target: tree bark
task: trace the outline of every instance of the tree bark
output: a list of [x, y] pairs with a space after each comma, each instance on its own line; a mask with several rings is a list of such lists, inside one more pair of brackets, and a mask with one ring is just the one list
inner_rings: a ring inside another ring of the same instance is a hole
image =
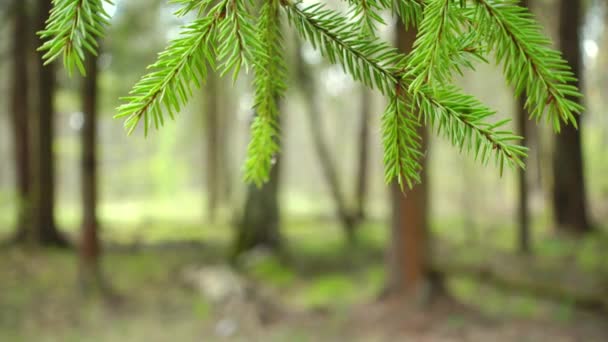
[[[61, 235], [56, 226], [54, 215], [55, 201], [55, 176], [53, 146], [53, 139], [55, 75], [55, 69], [52, 63], [44, 67], [41, 55], [37, 62], [37, 94], [38, 98], [37, 119], [34, 132], [36, 139], [36, 147], [35, 154], [36, 164], [34, 168], [35, 190], [33, 202], [35, 235], [34, 239], [38, 244], [59, 247], [67, 247], [69, 242]], [[51, 0], [37, 0], [37, 15], [36, 32], [43, 30], [52, 5]]]
[[98, 232], [99, 226], [97, 215], [98, 200], [97, 149], [98, 76], [98, 56], [88, 55], [85, 61], [85, 66], [87, 74], [82, 87], [82, 98], [84, 121], [82, 129], [81, 164], [81, 173], [83, 216], [80, 246], [81, 268], [81, 274], [83, 283], [92, 285], [100, 281], [100, 264], [99, 260], [101, 252]]
[[242, 254], [255, 248], [260, 247], [267, 249], [275, 253], [281, 252], [282, 244], [282, 239], [280, 231], [280, 208], [278, 199], [280, 162], [278, 161], [271, 170], [270, 178], [268, 182], [259, 187], [253, 184], [249, 185], [247, 195], [244, 213], [239, 224], [234, 246], [234, 256], [237, 257]]
[[12, 73], [12, 98], [11, 107], [14, 138], [14, 154], [16, 170], [17, 206], [17, 217], [15, 238], [16, 242], [22, 242], [27, 238], [31, 217], [30, 161], [29, 122], [30, 109], [29, 104], [28, 67], [29, 27], [27, 10], [25, 2], [21, 0], [14, 0], [12, 9], [14, 17], [12, 56], [13, 60]]
[[218, 94], [218, 78], [214, 75], [210, 75], [207, 81], [206, 92], [207, 90], [206, 103], [206, 151], [207, 161], [205, 167], [207, 171], [207, 208], [208, 218], [211, 223], [215, 221], [219, 198], [220, 189], [220, 185], [218, 177], [220, 165], [219, 154], [219, 123], [218, 102], [217, 98]]
[[366, 205], [368, 181], [369, 139], [369, 119], [371, 103], [371, 96], [370, 92], [365, 86], [361, 86], [361, 101], [358, 143], [357, 178], [356, 195], [356, 217], [358, 221], [363, 221], [366, 217]]
[[[528, 185], [527, 174], [526, 169], [520, 168], [518, 171], [518, 226], [517, 243], [519, 252], [526, 254], [530, 253], [530, 230], [529, 226]], [[521, 145], [527, 147], [527, 135], [528, 113], [525, 107], [526, 98], [522, 94], [518, 99], [518, 118], [517, 122], [519, 135], [523, 138], [521, 141]], [[527, 159], [523, 161], [527, 165]]]
[[[586, 194], [581, 143], [581, 118], [577, 116], [578, 130], [571, 125], [563, 127], [561, 133], [555, 136], [555, 147], [553, 161], [554, 182], [553, 191], [553, 207], [556, 224], [558, 231], [577, 234], [581, 234], [591, 230], [587, 212]], [[559, 40], [560, 47], [574, 74], [578, 79], [575, 85], [580, 88], [582, 84], [582, 71], [580, 39], [582, 1], [578, 0], [560, 0], [560, 17]]]
[[235, 260], [244, 253], [259, 248], [264, 248], [276, 254], [282, 254], [283, 241], [280, 229], [280, 206], [278, 196], [279, 192], [281, 160], [280, 155], [277, 155], [273, 166], [270, 172], [270, 176], [268, 181], [259, 187], [254, 184], [248, 185], [244, 210], [243, 215], [237, 225], [237, 232], [233, 244], [233, 249], [232, 258]]
[[[432, 272], [430, 266], [429, 217], [428, 180], [426, 169], [426, 160], [424, 156], [420, 161], [422, 168], [420, 177], [422, 182], [403, 193], [397, 184], [393, 184], [391, 188], [392, 216], [392, 243], [389, 258], [389, 281], [387, 289], [389, 295], [408, 296], [412, 295], [423, 296], [428, 299], [442, 287], [439, 275]], [[404, 53], [410, 53], [416, 34], [415, 29], [407, 29], [398, 20], [396, 36], [398, 49]], [[427, 130], [422, 126], [417, 129], [422, 138], [421, 149], [426, 155], [427, 143]]]

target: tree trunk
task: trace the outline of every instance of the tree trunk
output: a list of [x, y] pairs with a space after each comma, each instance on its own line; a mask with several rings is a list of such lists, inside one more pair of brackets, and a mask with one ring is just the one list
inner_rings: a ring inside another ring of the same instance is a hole
[[231, 102], [225, 101], [224, 96], [226, 93], [226, 84], [221, 78], [217, 78], [217, 89], [218, 115], [218, 125], [219, 129], [218, 138], [218, 161], [219, 165], [218, 172], [221, 186], [219, 188], [219, 203], [224, 204], [228, 204], [233, 202], [233, 173], [231, 157], [232, 155], [231, 126], [235, 119], [234, 115], [236, 106], [238, 102], [238, 98], [231, 94]]
[[282, 254], [282, 238], [280, 230], [280, 208], [278, 196], [279, 191], [281, 159], [278, 154], [270, 173], [269, 181], [259, 187], [254, 184], [248, 186], [244, 211], [241, 220], [237, 225], [237, 233], [233, 245], [233, 259], [235, 260], [244, 253], [259, 247], [267, 249], [277, 254]]
[[[420, 161], [423, 170], [420, 176], [422, 182], [404, 193], [397, 184], [393, 184], [391, 188], [392, 216], [392, 244], [389, 259], [389, 282], [387, 290], [389, 295], [408, 296], [412, 295], [421, 296], [427, 299], [441, 288], [439, 275], [431, 273], [430, 262], [429, 224], [428, 219], [429, 214], [428, 181], [426, 170], [426, 159], [424, 156]], [[414, 29], [406, 30], [402, 23], [398, 21], [396, 36], [398, 49], [404, 53], [410, 53], [416, 34]], [[426, 155], [427, 141], [427, 131], [422, 125], [417, 131], [422, 138], [421, 149]]]
[[[581, 141], [581, 131], [582, 127], [580, 117], [576, 117], [579, 130], [570, 125], [563, 127], [561, 133], [555, 136], [555, 146], [553, 162], [554, 179], [553, 196], [553, 208], [558, 231], [569, 233], [581, 234], [591, 230], [587, 212], [586, 196]], [[581, 16], [582, 2], [578, 0], [560, 0], [560, 17], [559, 40], [560, 46], [575, 75], [578, 79], [576, 85], [580, 87], [582, 83], [582, 69], [580, 43]]]
[[12, 53], [13, 60], [12, 73], [12, 99], [11, 106], [14, 137], [14, 154], [16, 169], [17, 203], [16, 241], [21, 242], [27, 238], [31, 217], [30, 169], [29, 114], [28, 67], [29, 27], [26, 3], [21, 0], [14, 0], [12, 10], [14, 14], [13, 42]]
[[84, 119], [82, 130], [81, 163], [82, 200], [83, 210], [83, 216], [80, 248], [81, 266], [81, 276], [84, 285], [99, 285], [100, 277], [99, 261], [100, 255], [100, 244], [98, 235], [99, 227], [97, 216], [98, 197], [97, 184], [97, 150], [98, 75], [98, 57], [88, 54], [85, 63], [87, 74], [82, 87], [82, 99]]
[[[530, 253], [530, 231], [529, 227], [528, 184], [526, 169], [520, 168], [518, 171], [518, 226], [517, 243], [519, 252], [526, 254]], [[518, 118], [517, 122], [519, 135], [523, 138], [521, 141], [521, 146], [527, 146], [527, 135], [528, 113], [525, 107], [526, 98], [522, 94], [518, 99]], [[523, 161], [527, 165], [527, 159]]]
[[[56, 226], [54, 215], [55, 199], [54, 161], [53, 146], [54, 99], [55, 81], [55, 69], [53, 64], [44, 66], [40, 55], [37, 64], [37, 74], [38, 78], [37, 91], [38, 98], [37, 119], [34, 132], [36, 139], [36, 147], [35, 154], [36, 164], [34, 169], [35, 193], [33, 200], [35, 241], [42, 245], [62, 247], [68, 247], [68, 242], [59, 232]], [[51, 8], [51, 0], [37, 0], [37, 21], [36, 32], [43, 30]]]
[[278, 160], [272, 169], [269, 181], [260, 187], [253, 184], [249, 185], [243, 217], [238, 225], [238, 230], [234, 246], [234, 256], [238, 256], [245, 252], [252, 250], [258, 247], [265, 248], [277, 253], [280, 252], [282, 245], [282, 238], [280, 232], [280, 208], [278, 199], [279, 181], [279, 164]]
[[206, 93], [207, 93], [206, 100], [206, 140], [207, 154], [206, 152], [207, 161], [205, 167], [207, 171], [207, 210], [208, 218], [211, 223], [215, 221], [218, 204], [220, 190], [219, 175], [220, 162], [219, 157], [219, 124], [218, 119], [219, 115], [218, 108], [218, 78], [214, 75], [210, 75], [207, 80]]
[[358, 141], [359, 153], [357, 163], [357, 175], [356, 198], [356, 217], [358, 221], [363, 221], [366, 217], [366, 213], [365, 208], [367, 196], [368, 178], [369, 142], [369, 115], [371, 108], [371, 95], [369, 90], [365, 86], [361, 86], [361, 103]]
[[349, 210], [341, 188], [339, 176], [333, 159], [322, 131], [322, 125], [315, 81], [302, 58], [299, 47], [297, 54], [297, 68], [298, 80], [303, 92], [306, 108], [307, 115], [309, 119], [312, 136], [316, 154], [318, 155], [324, 178], [327, 183], [332, 197], [336, 206], [337, 216], [340, 221], [347, 239], [348, 243], [352, 244], [356, 242], [356, 216]]

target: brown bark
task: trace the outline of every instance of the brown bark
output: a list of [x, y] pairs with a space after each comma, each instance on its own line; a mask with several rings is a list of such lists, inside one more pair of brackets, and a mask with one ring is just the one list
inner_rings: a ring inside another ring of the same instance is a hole
[[280, 229], [280, 205], [278, 196], [279, 192], [280, 179], [281, 157], [277, 155], [273, 166], [270, 172], [269, 180], [259, 187], [254, 184], [250, 184], [247, 189], [246, 200], [243, 215], [240, 221], [237, 225], [237, 230], [233, 245], [232, 258], [235, 260], [245, 252], [259, 248], [267, 249], [276, 254], [282, 254], [283, 241]]
[[337, 216], [340, 221], [346, 236], [348, 242], [352, 244], [356, 241], [356, 218], [354, 214], [348, 207], [343, 194], [337, 170], [322, 130], [322, 124], [320, 114], [320, 108], [314, 79], [311, 74], [301, 56], [299, 48], [297, 54], [297, 68], [298, 78], [304, 97], [307, 115], [309, 120], [315, 150], [318, 155], [324, 178], [327, 183], [331, 195], [335, 203]]
[[[528, 185], [527, 174], [526, 169], [520, 168], [518, 171], [518, 211], [517, 215], [518, 221], [518, 230], [517, 239], [518, 249], [520, 252], [525, 254], [530, 253], [530, 230], [529, 226]], [[517, 122], [519, 135], [522, 136], [521, 145], [523, 146], [527, 146], [527, 135], [528, 113], [524, 105], [526, 100], [524, 96], [520, 96], [518, 99], [518, 118]], [[527, 159], [523, 162], [527, 164]]]
[[[518, 211], [517, 215], [518, 225], [517, 244], [519, 252], [525, 254], [530, 253], [530, 238], [528, 197], [529, 189], [527, 175], [527, 167], [528, 163], [525, 159], [524, 161], [526, 168], [520, 168], [518, 171]], [[526, 99], [526, 94], [521, 94], [517, 100], [517, 120], [518, 134], [522, 137], [521, 146], [528, 147], [528, 112], [525, 107]], [[520, 5], [522, 6], [529, 7], [529, 0], [523, 0]]]
[[209, 221], [213, 223], [215, 221], [219, 198], [220, 189], [219, 174], [220, 163], [219, 139], [219, 110], [217, 97], [218, 95], [218, 80], [216, 76], [210, 75], [207, 82], [206, 93], [206, 128], [206, 163], [205, 168], [207, 171], [207, 209]]
[[[421, 183], [403, 193], [398, 184], [391, 185], [392, 219], [392, 228], [389, 291], [396, 294], [411, 294], [421, 290], [421, 287], [429, 273], [429, 253], [428, 248], [429, 244], [428, 227], [428, 189], [426, 171], [421, 171]], [[426, 141], [426, 131], [423, 127], [419, 132]], [[421, 159], [424, 168], [426, 163]]]
[[243, 216], [237, 228], [238, 229], [234, 245], [233, 257], [237, 257], [246, 252], [259, 247], [264, 248], [276, 253], [280, 253], [282, 246], [282, 239], [280, 231], [280, 207], [278, 198], [280, 162], [277, 159], [277, 163], [272, 168], [269, 181], [260, 187], [253, 184], [248, 186], [246, 202]]
[[81, 176], [83, 215], [80, 249], [82, 280], [88, 283], [99, 281], [99, 260], [100, 256], [99, 227], [97, 215], [98, 200], [97, 149], [98, 76], [98, 60], [96, 56], [88, 55], [85, 61], [85, 66], [87, 74], [82, 87], [82, 100], [84, 119], [82, 130], [81, 163]]
[[[392, 243], [389, 264], [389, 282], [387, 290], [390, 295], [421, 295], [428, 296], [440, 288], [440, 276], [431, 272], [430, 263], [429, 222], [428, 178], [426, 172], [426, 160], [424, 157], [420, 160], [423, 170], [420, 176], [421, 182], [403, 193], [397, 184], [393, 184], [391, 190], [392, 198]], [[398, 49], [404, 53], [410, 52], [416, 35], [415, 30], [411, 29], [407, 30], [399, 20], [396, 35]], [[427, 143], [427, 133], [425, 128], [421, 126], [418, 131], [422, 139], [421, 150], [426, 153]]]
[[30, 113], [28, 83], [28, 58], [29, 36], [27, 8], [25, 2], [21, 0], [14, 0], [12, 9], [14, 16], [12, 56], [13, 63], [12, 70], [12, 98], [11, 107], [14, 138], [14, 154], [16, 170], [17, 204], [17, 214], [16, 233], [15, 237], [17, 241], [23, 241], [27, 238], [31, 215], [30, 210], [31, 200], [30, 177], [30, 166], [29, 119]]
[[[591, 230], [587, 212], [586, 194], [581, 143], [581, 119], [577, 116], [578, 130], [571, 125], [563, 127], [561, 133], [555, 136], [555, 148], [553, 160], [554, 183], [553, 190], [553, 207], [556, 224], [558, 231], [570, 233], [581, 234]], [[578, 79], [575, 85], [580, 88], [582, 84], [582, 71], [580, 39], [582, 1], [578, 0], [560, 0], [560, 17], [559, 40], [560, 47], [573, 72]]]
[[[55, 75], [55, 69], [53, 63], [44, 67], [41, 55], [37, 62], [37, 94], [38, 100], [37, 119], [33, 134], [36, 139], [35, 159], [36, 164], [33, 168], [35, 183], [33, 202], [34, 221], [34, 240], [41, 245], [64, 247], [68, 245], [67, 240], [61, 235], [56, 226], [54, 215], [55, 201], [55, 176], [53, 146], [53, 138]], [[51, 0], [37, 0], [37, 19], [36, 28], [37, 32], [43, 29], [51, 8]]]
[[356, 198], [356, 217], [359, 222], [366, 218], [365, 205], [366, 205], [368, 181], [369, 139], [369, 119], [371, 103], [371, 95], [368, 89], [364, 86], [361, 87], [361, 101], [358, 143], [357, 175]]

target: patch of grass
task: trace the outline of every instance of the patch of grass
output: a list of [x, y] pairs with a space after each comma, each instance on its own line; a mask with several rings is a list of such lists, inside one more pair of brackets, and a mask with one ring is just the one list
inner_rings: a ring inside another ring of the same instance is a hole
[[343, 306], [348, 303], [352, 303], [359, 299], [360, 292], [358, 291], [358, 287], [348, 276], [337, 274], [330, 274], [312, 280], [310, 284], [304, 287], [301, 292], [299, 300], [300, 304], [308, 308], [319, 308], [338, 307]]
[[277, 288], [286, 288], [292, 285], [296, 279], [296, 275], [293, 269], [289, 268], [277, 258], [273, 257], [269, 257], [258, 261], [249, 267], [247, 272], [254, 280], [263, 284], [273, 286]]

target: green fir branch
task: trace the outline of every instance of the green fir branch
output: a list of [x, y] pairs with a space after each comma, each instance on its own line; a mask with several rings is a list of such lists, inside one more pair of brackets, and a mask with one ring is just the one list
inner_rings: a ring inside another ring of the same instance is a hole
[[84, 63], [86, 51], [96, 56], [99, 45], [97, 40], [104, 36], [104, 28], [109, 22], [109, 16], [103, 6], [104, 2], [113, 3], [108, 0], [53, 0], [53, 6], [46, 24], [46, 29], [37, 33], [44, 42], [37, 50], [44, 52], [43, 59], [46, 65], [56, 60], [59, 56], [63, 56], [63, 64], [70, 75], [75, 67], [82, 75], [86, 74]]
[[476, 6], [473, 12], [473, 19], [483, 37], [494, 51], [497, 59], [503, 64], [504, 72], [508, 81], [515, 89], [518, 97], [524, 90], [527, 95], [526, 107], [533, 118], [539, 120], [546, 111], [555, 131], [560, 132], [561, 122], [570, 123], [576, 127], [577, 123], [574, 116], [582, 111], [582, 106], [571, 99], [582, 96], [572, 83], [576, 80], [568, 65], [561, 56], [561, 53], [551, 48], [551, 41], [542, 34], [541, 28], [527, 8], [518, 6], [518, 0], [475, 0]]
[[458, 64], [454, 58], [458, 53], [463, 35], [461, 29], [464, 25], [463, 16], [458, 13], [460, 6], [452, 0], [429, 0], [424, 10], [422, 19], [418, 28], [418, 33], [413, 50], [408, 59], [408, 74], [414, 77], [410, 84], [410, 91], [415, 92], [424, 85], [435, 83], [440, 85], [450, 82], [452, 73]]
[[349, 17], [360, 26], [360, 31], [363, 36], [375, 36], [379, 24], [386, 25], [381, 13], [382, 10], [386, 9], [386, 5], [382, 1], [374, 0], [350, 0], [349, 3], [350, 4]]
[[385, 170], [384, 174], [385, 182], [388, 183], [396, 179], [402, 190], [406, 184], [410, 188], [421, 181], [419, 172], [421, 168], [419, 161], [423, 156], [420, 150], [421, 146], [421, 138], [416, 130], [420, 125], [418, 118], [415, 114], [414, 102], [409, 98], [404, 90], [398, 86], [395, 96], [391, 97], [381, 119], [382, 131], [383, 132], [382, 139], [384, 151], [384, 160]]
[[219, 22], [217, 32], [217, 57], [220, 62], [219, 68], [221, 75], [224, 75], [233, 69], [232, 79], [236, 81], [242, 67], [245, 67], [246, 70], [254, 64], [254, 60], [252, 54], [252, 50], [261, 48], [254, 27], [254, 20], [247, 5], [246, 0], [228, 0], [226, 4], [225, 18]]
[[[423, 87], [414, 94], [410, 92], [410, 79], [406, 64], [407, 58], [395, 49], [376, 39], [356, 38], [357, 27], [338, 14], [318, 4], [301, 9], [296, 4], [285, 2], [288, 17], [298, 33], [321, 51], [331, 61], [340, 63], [353, 78], [361, 81], [370, 87], [375, 87], [392, 101], [395, 97], [400, 100], [410, 97], [415, 99], [416, 107], [420, 108], [425, 120], [458, 146], [467, 151], [473, 151], [485, 164], [488, 159], [484, 152], [495, 155], [498, 166], [502, 169], [505, 164], [512, 166], [522, 166], [521, 158], [525, 156], [525, 151], [517, 143], [519, 137], [498, 130], [507, 122], [492, 125], [481, 121], [495, 113], [471, 96], [462, 94], [451, 87], [440, 88], [428, 86]], [[385, 164], [392, 168], [386, 171], [387, 181], [389, 176], [395, 176], [393, 164], [404, 165], [400, 170], [403, 179], [409, 184], [416, 182], [416, 178], [412, 177], [412, 170], [404, 168], [408, 165], [399, 162], [400, 155], [394, 153], [395, 149], [385, 150]], [[396, 96], [395, 89], [406, 89], [411, 93]], [[383, 141], [391, 131], [383, 129]], [[407, 155], [404, 151], [401, 155]]]
[[474, 154], [475, 159], [486, 165], [493, 155], [495, 163], [499, 168], [501, 175], [505, 165], [524, 168], [523, 158], [527, 156], [527, 149], [519, 144], [521, 137], [514, 134], [505, 128], [511, 119], [506, 119], [493, 124], [485, 121], [496, 114], [474, 97], [460, 92], [456, 87], [451, 85], [432, 89], [433, 96], [429, 96], [430, 91], [423, 90], [416, 94], [416, 102], [424, 116], [424, 120], [436, 129], [437, 133], [445, 136], [454, 146], [458, 146], [462, 152], [463, 150]]
[[178, 17], [182, 17], [188, 14], [188, 13], [195, 12], [198, 17], [202, 16], [209, 7], [213, 4], [214, 0], [170, 0], [169, 3], [174, 4], [181, 6], [178, 10], [173, 13]]
[[273, 161], [280, 149], [279, 142], [280, 136], [278, 118], [279, 114], [278, 101], [284, 95], [286, 88], [286, 67], [282, 51], [282, 42], [279, 12], [279, 6], [277, 0], [268, 0], [262, 7], [257, 27], [259, 45], [252, 50], [255, 61], [254, 70], [254, 85], [255, 91], [254, 108], [256, 115], [251, 126], [251, 136], [247, 151], [247, 158], [245, 164], [245, 179], [254, 183], [259, 186], [268, 180]]
[[143, 118], [144, 133], [146, 136], [152, 126], [158, 128], [164, 124], [164, 110], [174, 119], [174, 114], [179, 112], [191, 95], [193, 85], [200, 87], [207, 77], [207, 63], [213, 66], [215, 61], [212, 43], [214, 40], [218, 23], [224, 18], [226, 5], [229, 0], [225, 0], [214, 7], [206, 17], [196, 20], [182, 29], [179, 37], [170, 42], [166, 50], [159, 54], [158, 60], [147, 68], [152, 70], [140, 80], [132, 89], [129, 96], [122, 98], [127, 102], [118, 107], [118, 113], [115, 118], [126, 117], [124, 125], [130, 135], [135, 129]]
[[406, 29], [410, 27], [417, 27], [422, 17], [422, 13], [425, 6], [425, 0], [377, 0], [384, 4], [384, 8], [391, 9], [391, 12], [397, 14], [398, 18], [400, 18], [404, 25]]
[[[505, 128], [508, 120], [490, 123], [495, 113], [472, 96], [465, 94], [451, 84], [453, 72], [462, 73], [463, 68], [473, 69], [475, 61], [485, 61], [485, 57], [492, 52], [503, 66], [507, 81], [514, 86], [517, 95], [525, 92], [528, 97], [526, 106], [532, 117], [538, 120], [545, 115], [557, 132], [564, 123], [576, 124], [575, 115], [583, 110], [575, 100], [580, 94], [573, 84], [575, 77], [559, 52], [555, 51], [528, 10], [519, 6], [517, 0], [351, 0], [346, 16], [330, 10], [320, 3], [301, 8], [294, 0], [268, 0], [263, 3], [257, 18], [253, 16], [251, 0], [206, 0], [171, 0], [181, 6], [175, 14], [179, 17], [195, 11], [199, 19], [183, 27], [179, 37], [171, 42], [125, 99], [116, 116], [126, 118], [125, 125], [130, 134], [142, 119], [145, 135], [152, 126], [159, 128], [164, 122], [164, 113], [174, 116], [188, 101], [194, 88], [204, 82], [209, 68], [218, 69], [222, 75], [231, 72], [234, 81], [242, 69], [254, 69], [255, 107], [256, 116], [251, 126], [251, 140], [245, 165], [245, 178], [259, 185], [267, 180], [274, 157], [279, 151], [278, 99], [284, 95], [286, 74], [278, 8], [284, 9], [290, 23], [300, 35], [332, 63], [340, 65], [353, 79], [381, 92], [390, 101], [381, 119], [386, 182], [396, 178], [400, 184], [410, 186], [419, 181], [420, 138], [417, 132], [418, 125], [427, 124], [462, 150], [470, 152], [485, 165], [493, 158], [502, 172], [504, 165], [522, 167], [526, 149], [518, 144], [520, 138]], [[95, 54], [109, 16], [103, 10], [103, 0], [53, 0], [54, 5], [45, 30], [39, 33], [45, 41], [39, 50], [45, 51], [44, 59], [47, 64], [62, 55], [68, 72], [77, 67], [84, 74], [85, 51]], [[376, 28], [384, 23], [381, 12], [388, 8], [408, 26], [416, 26], [419, 32], [412, 52], [407, 56], [375, 36]]]

